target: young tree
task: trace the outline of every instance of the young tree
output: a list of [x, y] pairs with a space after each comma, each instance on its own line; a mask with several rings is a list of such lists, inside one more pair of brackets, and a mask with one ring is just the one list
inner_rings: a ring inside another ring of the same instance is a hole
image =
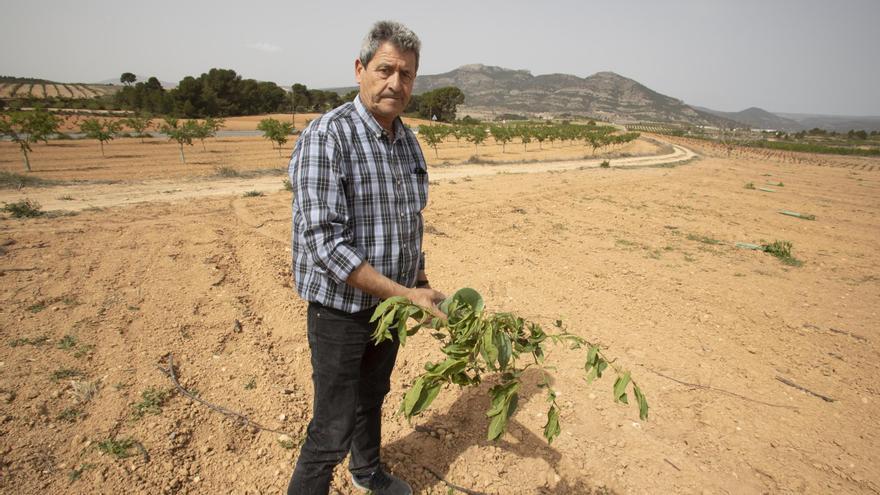
[[467, 142], [472, 142], [475, 146], [475, 153], [478, 157], [478, 145], [484, 142], [488, 135], [485, 126], [481, 125], [475, 125], [469, 127], [467, 131], [466, 138]]
[[80, 125], [80, 130], [89, 138], [99, 140], [102, 156], [105, 157], [104, 150], [104, 143], [114, 139], [120, 131], [122, 126], [120, 122], [110, 120], [102, 122], [95, 118], [90, 118], [84, 120]]
[[506, 143], [512, 139], [512, 134], [510, 128], [506, 126], [491, 126], [490, 129], [492, 136], [497, 143], [501, 143], [502, 147], [502, 153], [506, 153]]
[[435, 157], [439, 159], [438, 146], [443, 140], [443, 136], [438, 131], [440, 126], [433, 126], [423, 125], [419, 127], [419, 134], [429, 146], [433, 148], [435, 152]]
[[[277, 144], [279, 156], [281, 156], [281, 147], [287, 142], [288, 138], [294, 131], [294, 126], [290, 123], [284, 123], [272, 118], [268, 118], [260, 121], [257, 127], [257, 129], [263, 132], [265, 138]], [[273, 149], [275, 146], [273, 143]]]
[[40, 141], [47, 142], [49, 136], [57, 132], [60, 122], [56, 117], [43, 110], [26, 112], [14, 112], [4, 117], [0, 117], [0, 135], [8, 136], [11, 140], [19, 145], [24, 161], [25, 168], [29, 173], [31, 169], [28, 153], [32, 151], [30, 144]]
[[134, 116], [123, 120], [124, 125], [136, 132], [141, 139], [142, 143], [144, 143], [145, 132], [148, 127], [152, 124], [152, 119], [146, 116]]
[[204, 139], [215, 137], [218, 130], [222, 128], [225, 121], [224, 119], [215, 119], [211, 117], [207, 117], [202, 123], [198, 125], [194, 137], [200, 140], [203, 145], [203, 151], [206, 151]]
[[135, 74], [134, 74], [130, 72], [125, 72], [121, 74], [120, 81], [121, 82], [127, 86], [128, 86], [136, 82], [137, 79]]
[[162, 132], [169, 136], [169, 140], [173, 140], [177, 142], [179, 146], [181, 162], [185, 164], [185, 158], [183, 148], [183, 144], [192, 145], [192, 141], [196, 134], [199, 124], [193, 120], [188, 120], [181, 124], [176, 118], [166, 117], [165, 122], [161, 128]]

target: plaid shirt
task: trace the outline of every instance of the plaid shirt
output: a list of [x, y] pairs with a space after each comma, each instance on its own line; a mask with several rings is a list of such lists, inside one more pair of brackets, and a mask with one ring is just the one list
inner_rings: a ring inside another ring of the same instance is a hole
[[415, 135], [397, 118], [394, 123], [394, 137], [392, 141], [357, 97], [354, 101], [344, 104], [314, 120], [297, 140], [289, 165], [288, 173], [294, 190], [292, 242], [293, 246], [293, 272], [297, 291], [303, 299], [348, 312], [354, 312], [370, 308], [379, 302], [378, 298], [348, 285], [345, 279], [365, 260], [380, 273], [403, 286], [414, 287], [419, 269], [424, 269], [424, 256], [421, 251], [424, 226], [421, 212], [427, 204], [428, 184], [427, 167]]

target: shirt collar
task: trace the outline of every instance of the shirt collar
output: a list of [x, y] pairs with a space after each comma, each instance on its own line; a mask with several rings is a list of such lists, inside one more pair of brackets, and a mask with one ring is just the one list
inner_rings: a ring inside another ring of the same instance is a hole
[[[355, 98], [354, 101], [355, 108], [357, 113], [366, 125], [370, 133], [374, 135], [377, 139], [381, 138], [383, 134], [387, 134], [387, 131], [378, 123], [373, 115], [366, 108], [361, 100], [359, 93]], [[399, 116], [393, 121], [394, 135], [394, 142], [404, 137], [404, 126]]]

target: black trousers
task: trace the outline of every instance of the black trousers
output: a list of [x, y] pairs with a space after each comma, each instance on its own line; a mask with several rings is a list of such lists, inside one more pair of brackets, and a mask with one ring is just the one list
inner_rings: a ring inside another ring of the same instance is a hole
[[370, 340], [375, 325], [368, 322], [375, 308], [355, 313], [348, 313], [310, 302], [307, 313], [307, 327], [313, 373], [314, 396], [312, 417], [288, 490], [288, 495], [324, 495], [328, 493], [334, 467], [350, 453], [349, 471], [356, 475], [368, 475], [379, 468], [381, 436], [381, 409], [384, 398], [390, 389], [390, 377], [400, 344], [395, 340], [376, 345]]

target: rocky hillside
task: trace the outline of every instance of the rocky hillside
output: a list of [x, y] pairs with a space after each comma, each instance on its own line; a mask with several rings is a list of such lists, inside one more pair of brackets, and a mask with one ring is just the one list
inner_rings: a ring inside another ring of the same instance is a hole
[[586, 116], [623, 123], [645, 121], [678, 122], [702, 125], [734, 125], [728, 119], [695, 109], [674, 98], [660, 94], [635, 81], [612, 72], [600, 72], [585, 78], [564, 74], [551, 74], [535, 76], [525, 70], [513, 70], [497, 67], [476, 64], [463, 66], [447, 73], [432, 75], [421, 75], [417, 78], [415, 92], [419, 93], [450, 85], [460, 87], [466, 96], [465, 104], [468, 109], [495, 115], [503, 113]]
[[754, 129], [765, 129], [795, 131], [800, 130], [803, 126], [794, 120], [782, 117], [778, 115], [756, 107], [751, 107], [745, 110], [738, 112], [725, 112], [699, 107], [694, 107], [704, 112], [713, 114], [720, 117], [743, 123]]

